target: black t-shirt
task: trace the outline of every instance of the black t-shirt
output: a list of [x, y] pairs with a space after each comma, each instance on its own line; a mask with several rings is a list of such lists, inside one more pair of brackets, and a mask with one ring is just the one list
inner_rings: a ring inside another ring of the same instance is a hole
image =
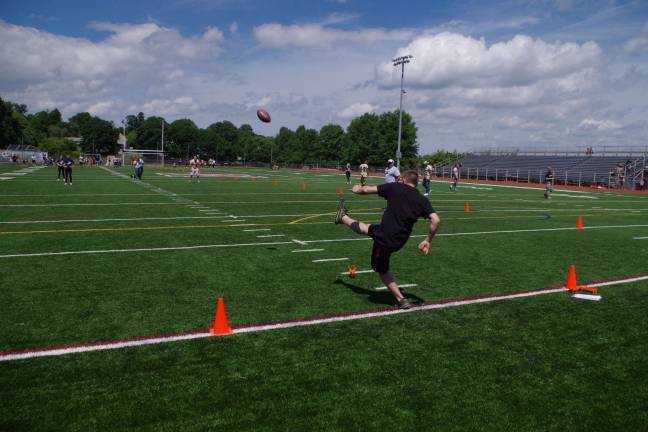
[[387, 199], [387, 206], [382, 218], [380, 226], [372, 230], [372, 236], [377, 243], [390, 249], [397, 250], [403, 247], [411, 234], [414, 225], [419, 218], [429, 218], [430, 214], [435, 212], [429, 201], [419, 193], [418, 189], [401, 183], [386, 183], [378, 186], [378, 195]]

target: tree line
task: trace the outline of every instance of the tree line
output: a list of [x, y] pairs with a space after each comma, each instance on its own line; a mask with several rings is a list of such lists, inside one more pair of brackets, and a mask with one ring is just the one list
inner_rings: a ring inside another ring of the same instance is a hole
[[[336, 124], [327, 124], [318, 130], [300, 126], [293, 130], [283, 126], [273, 138], [256, 134], [250, 124], [244, 124], [239, 127], [226, 120], [213, 123], [205, 128], [199, 128], [191, 119], [180, 119], [168, 123], [163, 117], [153, 116], [147, 117], [141, 112], [135, 115], [128, 115], [121, 126], [86, 112], [78, 113], [64, 121], [58, 109], [40, 111], [30, 115], [26, 105], [5, 101], [0, 98], [0, 149], [15, 144], [33, 145], [52, 154], [74, 153], [97, 154], [105, 155], [118, 153], [120, 146], [117, 142], [120, 132], [125, 132], [129, 149], [161, 150], [163, 129], [165, 154], [170, 158], [187, 159], [196, 154], [204, 159], [213, 158], [220, 162], [240, 162], [249, 161], [260, 162], [318, 164], [325, 165], [345, 163], [360, 164], [366, 159], [372, 165], [383, 165], [388, 158], [394, 158], [397, 146], [399, 110], [379, 114], [367, 113], [353, 119], [346, 129]], [[403, 112], [403, 121], [401, 147], [403, 165], [413, 166], [419, 162], [416, 124], [407, 112]], [[67, 137], [80, 137], [78, 145], [72, 141]]]

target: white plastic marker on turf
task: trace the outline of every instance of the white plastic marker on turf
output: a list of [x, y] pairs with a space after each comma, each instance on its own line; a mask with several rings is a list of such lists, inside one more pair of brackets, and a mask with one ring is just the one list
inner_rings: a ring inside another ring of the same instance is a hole
[[[398, 286], [400, 289], [405, 288], [415, 287], [418, 285], [416, 284], [399, 284]], [[388, 289], [385, 285], [373, 288], [373, 290], [378, 291], [387, 291]]]
[[[255, 324], [231, 328], [233, 334], [249, 333], [346, 321], [356, 320], [437, 309], [441, 309], [466, 305], [492, 302], [502, 300], [537, 296], [568, 291], [565, 287], [558, 288], [548, 288], [500, 295], [422, 304], [409, 309], [387, 309], [338, 315], [329, 317], [307, 318], [275, 323]], [[8, 361], [69, 354], [131, 347], [210, 337], [211, 333], [207, 331], [198, 331], [164, 336], [155, 336], [105, 342], [89, 343], [83, 343], [57, 347], [33, 349], [5, 352], [0, 352], [0, 361]], [[642, 275], [633, 277], [586, 284], [592, 287], [607, 286], [648, 280], [648, 275]]]
[[601, 300], [602, 297], [600, 295], [596, 295], [584, 294], [576, 293], [578, 294], [574, 294], [572, 297], [580, 299], [588, 300], [593, 301], [597, 301]]

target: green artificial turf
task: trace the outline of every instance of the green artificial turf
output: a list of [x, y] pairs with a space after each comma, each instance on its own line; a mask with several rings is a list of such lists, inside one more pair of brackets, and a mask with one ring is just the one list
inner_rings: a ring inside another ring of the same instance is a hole
[[[646, 282], [602, 288], [602, 302], [575, 301], [565, 293], [362, 321], [24, 361], [0, 362], [0, 430], [217, 430], [602, 430], [638, 430], [647, 423], [646, 320]], [[331, 222], [341, 186], [351, 214], [364, 221], [379, 222], [384, 201], [376, 196], [351, 196], [342, 176], [317, 173], [240, 169], [202, 171], [255, 176], [238, 179], [202, 177], [200, 184], [156, 174], [181, 173], [187, 170], [146, 167], [143, 185], [123, 177], [128, 169], [75, 168], [73, 187], [57, 183], [55, 167], [0, 182], [0, 351], [6, 351], [209, 329], [218, 296], [224, 297], [231, 326], [391, 308], [394, 301], [388, 293], [373, 289], [381, 285], [377, 275], [340, 276], [350, 264], [369, 269], [371, 242]], [[569, 265], [575, 263], [579, 281], [602, 280], [648, 273], [648, 240], [633, 240], [648, 235], [648, 196], [557, 191], [551, 200], [542, 199], [542, 189], [463, 185], [453, 193], [445, 182], [434, 182], [430, 200], [443, 221], [428, 257], [415, 250], [427, 226], [419, 221], [410, 242], [391, 261], [398, 282], [418, 284], [406, 291], [414, 300], [430, 302], [506, 293], [564, 284]], [[207, 246], [197, 249], [18, 257], [7, 255], [58, 252], [190, 247]], [[196, 203], [222, 214], [210, 215], [189, 206]], [[340, 257], [349, 260], [315, 264], [311, 260]], [[573, 229], [580, 214], [587, 230]], [[294, 250], [324, 248], [324, 252], [298, 253]], [[246, 221], [232, 227], [230, 214]], [[467, 200], [472, 212], [462, 211]]]

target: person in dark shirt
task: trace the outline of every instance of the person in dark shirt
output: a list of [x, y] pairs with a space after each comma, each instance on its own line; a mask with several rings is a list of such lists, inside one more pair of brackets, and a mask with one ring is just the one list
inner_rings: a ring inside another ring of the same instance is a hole
[[64, 169], [64, 184], [67, 185], [72, 185], [72, 167], [74, 163], [72, 159], [69, 156], [65, 155], [67, 156], [63, 159]]
[[65, 166], [63, 158], [60, 158], [57, 164], [58, 170], [58, 174], [57, 181], [60, 181], [61, 178], [64, 178], [64, 170]]
[[544, 195], [545, 199], [550, 199], [551, 197], [551, 193], [553, 192], [554, 178], [554, 172], [552, 167], [548, 167], [546, 172], [544, 182], [545, 180], [545, 190]]
[[356, 233], [369, 236], [373, 239], [373, 246], [371, 262], [372, 268], [379, 276], [395, 298], [400, 308], [406, 309], [412, 307], [411, 301], [403, 296], [393, 276], [389, 271], [389, 263], [391, 254], [401, 249], [409, 239], [414, 225], [419, 218], [430, 219], [430, 226], [426, 238], [418, 245], [418, 249], [427, 255], [429, 251], [431, 241], [438, 229], [440, 223], [440, 219], [428, 200], [418, 192], [417, 186], [419, 177], [417, 171], [407, 171], [398, 183], [387, 183], [377, 186], [369, 186], [353, 185], [352, 192], [356, 194], [377, 194], [387, 200], [387, 205], [380, 224], [368, 224], [357, 221], [348, 216], [343, 199], [339, 203], [335, 221], [336, 224], [345, 224]]

